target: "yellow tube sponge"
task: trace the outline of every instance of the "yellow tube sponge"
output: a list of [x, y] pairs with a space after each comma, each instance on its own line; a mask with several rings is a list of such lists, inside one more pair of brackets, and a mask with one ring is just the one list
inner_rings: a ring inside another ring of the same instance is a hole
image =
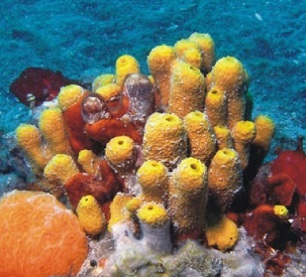
[[130, 220], [132, 215], [128, 210], [126, 206], [127, 204], [133, 197], [129, 195], [126, 195], [122, 193], [117, 193], [110, 205], [110, 217], [108, 225], [108, 231], [112, 233], [112, 227], [117, 223], [124, 220]]
[[106, 220], [104, 215], [96, 199], [91, 195], [86, 195], [81, 198], [78, 204], [76, 211], [80, 224], [87, 235], [94, 236], [101, 234], [99, 233], [102, 233], [106, 226]]
[[136, 73], [140, 73], [139, 65], [138, 62], [133, 56], [129, 55], [121, 55], [116, 61], [116, 83], [120, 86], [122, 86], [125, 79], [128, 74]]
[[51, 108], [43, 111], [40, 116], [39, 121], [39, 127], [41, 132], [49, 147], [53, 154], [57, 154], [62, 153], [67, 154], [71, 154], [71, 149], [68, 138], [66, 133], [64, 120], [62, 114], [61, 110], [58, 108]]
[[35, 172], [36, 171], [42, 171], [45, 166], [51, 158], [52, 156], [50, 149], [46, 147], [43, 143], [40, 131], [36, 126], [28, 124], [20, 124], [16, 130], [16, 139], [18, 144], [26, 154], [29, 158]]
[[207, 92], [211, 90], [213, 86], [212, 79], [212, 72], [209, 72], [206, 76], [206, 90]]
[[197, 111], [191, 112], [186, 115], [183, 120], [185, 129], [189, 140], [190, 148], [190, 156], [198, 159], [205, 164], [208, 165], [216, 150], [216, 140], [209, 121], [204, 113]]
[[143, 236], [141, 242], [145, 247], [147, 249], [156, 253], [161, 254], [166, 253], [170, 253], [172, 248], [172, 244], [170, 228], [170, 222], [169, 217], [166, 210], [163, 205], [151, 202], [149, 202], [141, 206], [137, 212], [137, 216], [139, 221], [141, 232]]
[[175, 168], [180, 161], [186, 156], [187, 152], [187, 144], [186, 135], [184, 131], [183, 124], [182, 120], [178, 116], [174, 114], [164, 113], [159, 113], [155, 112], [148, 119], [145, 126], [143, 142], [143, 153], [146, 160], [155, 160], [161, 162], [169, 169]]
[[204, 221], [207, 196], [207, 170], [205, 165], [200, 160], [190, 157], [183, 160], [174, 171], [170, 179], [169, 196], [169, 210], [170, 216], [175, 228], [175, 232], [179, 235], [184, 235], [194, 237], [196, 237], [202, 233], [204, 228]]
[[274, 214], [281, 218], [285, 217], [287, 216], [289, 211], [288, 210], [286, 207], [287, 206], [281, 205], [275, 205], [273, 208]]
[[238, 229], [235, 223], [231, 220], [225, 216], [223, 216], [220, 220], [213, 225], [212, 226], [208, 226], [205, 231], [206, 238], [209, 246], [215, 246], [220, 250], [224, 252], [233, 248], [237, 241], [239, 237], [239, 234]]
[[127, 201], [126, 203], [126, 207], [129, 212], [133, 214], [137, 213], [136, 212], [142, 205], [144, 203], [142, 199], [138, 197], [133, 197], [133, 198]]
[[260, 115], [255, 118], [254, 122], [256, 127], [256, 135], [253, 141], [251, 143], [260, 147], [265, 151], [269, 151], [268, 150], [270, 146], [271, 140], [274, 134], [275, 130], [275, 125], [273, 121], [270, 117], [262, 115]]
[[170, 92], [170, 79], [172, 64], [175, 59], [176, 59], [176, 55], [173, 47], [166, 45], [161, 45], [152, 49], [147, 58], [148, 67], [153, 77], [159, 91], [161, 95], [161, 103], [164, 107], [168, 105], [169, 96]]
[[224, 91], [217, 88], [211, 88], [213, 89], [209, 90], [205, 98], [205, 111], [208, 118], [212, 127], [213, 127], [217, 125], [225, 126], [226, 124], [227, 117], [226, 112], [226, 99]]
[[94, 80], [92, 84], [92, 91], [95, 92], [98, 88], [108, 84], [115, 83], [116, 79], [116, 76], [113, 74], [102, 74], [98, 76], [94, 79]]
[[245, 94], [247, 89], [248, 79], [247, 75], [240, 61], [233, 57], [228, 56], [218, 60], [213, 68], [212, 73], [212, 81], [214, 86], [226, 93], [227, 105], [227, 125], [231, 130], [235, 124], [239, 121], [244, 120], [245, 110]]
[[79, 152], [77, 162], [78, 160], [78, 164], [82, 167], [83, 171], [90, 175], [96, 176], [98, 175], [100, 171], [99, 164], [100, 160], [99, 160], [98, 156], [95, 155], [92, 150], [91, 150], [84, 149]]
[[55, 154], [45, 167], [44, 170], [44, 176], [48, 181], [49, 183], [54, 185], [55, 186], [61, 186], [71, 177], [79, 172], [79, 171], [76, 164], [71, 156], [64, 154]]
[[177, 57], [190, 64], [200, 69], [201, 69], [202, 63], [202, 59], [201, 52], [197, 43], [188, 39], [184, 39], [177, 41], [174, 46], [175, 51], [177, 55]]
[[215, 198], [218, 205], [222, 213], [229, 207], [233, 200], [235, 195], [240, 189], [242, 185], [242, 172], [237, 152], [229, 148], [225, 148], [217, 151], [213, 158], [209, 167], [208, 174], [208, 186], [210, 191]]
[[115, 100], [116, 98], [120, 99], [119, 98], [121, 94], [121, 88], [118, 84], [110, 83], [111, 84], [107, 84], [96, 89], [96, 93], [100, 95], [103, 99], [105, 101]]
[[140, 220], [145, 223], [153, 227], [158, 227], [164, 225], [169, 219], [167, 212], [163, 205], [151, 202], [147, 203], [146, 203], [140, 207], [137, 211], [137, 215]]
[[129, 171], [134, 165], [136, 161], [137, 157], [137, 154], [134, 141], [130, 137], [126, 136], [118, 136], [113, 138], [107, 143], [105, 151], [105, 156], [109, 164], [116, 170], [122, 173]]
[[198, 110], [202, 110], [204, 105], [205, 93], [205, 79], [199, 69], [181, 60], [178, 60], [173, 63], [170, 86], [170, 91], [168, 111], [174, 113], [179, 116], [183, 117], [192, 111]]
[[196, 42], [201, 50], [202, 60], [202, 67], [201, 69], [204, 74], [206, 74], [211, 71], [215, 58], [215, 49], [214, 42], [210, 35], [208, 34], [194, 32], [196, 33], [191, 34], [189, 38], [189, 40]]
[[218, 148], [219, 150], [225, 148], [232, 148], [233, 146], [233, 144], [231, 134], [229, 129], [225, 126], [218, 125], [213, 128], [217, 141]]
[[70, 85], [69, 85], [62, 87], [61, 88], [57, 98], [59, 106], [62, 111], [65, 111], [74, 104], [78, 102], [85, 92], [85, 89], [78, 85], [72, 84]]
[[232, 135], [234, 143], [234, 148], [237, 152], [240, 160], [242, 169], [244, 169], [247, 167], [249, 159], [250, 143], [254, 140], [256, 133], [256, 129], [255, 124], [251, 121], [240, 121], [235, 124], [235, 125], [232, 131]]
[[166, 167], [161, 163], [154, 160], [148, 160], [143, 163], [137, 172], [137, 179], [142, 189], [141, 197], [144, 201], [149, 202], [154, 202], [164, 204], [166, 207], [168, 196], [168, 171]]

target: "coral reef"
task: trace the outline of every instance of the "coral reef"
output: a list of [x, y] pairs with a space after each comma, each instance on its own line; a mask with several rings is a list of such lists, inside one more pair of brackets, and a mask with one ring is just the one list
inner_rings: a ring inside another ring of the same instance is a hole
[[[38, 126], [29, 124], [20, 125], [16, 131], [17, 142], [29, 159], [36, 176], [36, 187], [54, 194], [79, 215], [80, 223], [91, 239], [90, 253], [78, 276], [152, 276], [156, 273], [164, 273], [168, 276], [229, 276], [259, 276], [265, 270], [280, 274], [286, 263], [280, 263], [289, 242], [294, 246], [297, 239], [291, 234], [293, 230], [305, 235], [305, 218], [304, 179], [299, 181], [305, 161], [305, 154], [301, 149], [286, 155], [295, 160], [300, 171], [294, 172], [288, 164], [288, 170], [282, 170], [287, 161], [275, 162], [269, 166], [272, 176], [264, 175], [272, 188], [267, 190], [258, 179], [251, 183], [256, 174], [269, 147], [274, 131], [274, 123], [263, 114], [252, 121], [248, 93], [249, 77], [242, 63], [234, 57], [228, 56], [215, 61], [214, 42], [208, 34], [193, 33], [189, 38], [178, 41], [174, 46], [163, 45], [153, 48], [146, 59], [152, 76], [142, 74], [137, 60], [128, 54], [117, 58], [115, 74], [102, 74], [95, 79], [92, 85], [92, 92], [78, 85], [63, 86], [57, 98], [58, 107], [41, 112]], [[297, 196], [299, 200], [297, 208], [291, 202], [281, 203], [285, 196], [281, 194], [279, 183], [284, 184], [287, 198]], [[277, 248], [281, 234], [289, 234], [286, 246]], [[266, 262], [261, 264], [260, 269], [256, 268], [258, 261], [252, 251], [258, 252]], [[265, 255], [265, 249], [280, 251], [276, 258]], [[236, 262], [230, 257], [229, 250], [242, 259]], [[110, 252], [96, 250], [111, 245]], [[297, 216], [290, 225], [293, 210]], [[268, 227], [257, 232], [261, 225]], [[287, 175], [276, 175], [282, 171]]]

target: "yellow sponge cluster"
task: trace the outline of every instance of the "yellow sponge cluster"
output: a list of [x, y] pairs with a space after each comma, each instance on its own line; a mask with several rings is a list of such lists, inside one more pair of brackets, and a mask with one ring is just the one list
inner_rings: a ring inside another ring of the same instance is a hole
[[[43, 174], [50, 189], [61, 188], [66, 181], [81, 170], [95, 179], [103, 178], [101, 160], [105, 159], [124, 186], [124, 193], [117, 193], [110, 205], [110, 218], [107, 229], [111, 232], [115, 224], [123, 220], [132, 221], [136, 226], [140, 221], [152, 226], [160, 226], [170, 220], [176, 237], [199, 238], [205, 230], [208, 244], [217, 246], [220, 250], [225, 251], [233, 247], [238, 237], [237, 227], [224, 215], [242, 186], [242, 173], [249, 163], [252, 144], [268, 151], [275, 127], [272, 120], [265, 116], [258, 116], [254, 121], [250, 121], [246, 95], [249, 83], [249, 77], [241, 62], [233, 56], [223, 57], [215, 62], [214, 43], [209, 34], [193, 33], [190, 37], [177, 41], [173, 46], [161, 45], [152, 49], [147, 58], [148, 66], [151, 74], [150, 79], [140, 73], [139, 62], [131, 55], [122, 55], [116, 61], [116, 74], [102, 74], [95, 79], [92, 85], [93, 92], [100, 95], [110, 113], [103, 128], [99, 129], [101, 134], [115, 122], [120, 122], [131, 136], [118, 136], [110, 139], [104, 149], [98, 149], [88, 136], [90, 123], [86, 124], [85, 132], [82, 124], [76, 126], [74, 121], [82, 120], [82, 111], [76, 107], [81, 107], [81, 100], [90, 93], [78, 85], [70, 85], [62, 88], [58, 96], [58, 108], [49, 109], [42, 112], [38, 126], [26, 124], [20, 125], [16, 131], [17, 142], [26, 153], [34, 167], [38, 176]], [[98, 235], [105, 228], [106, 220], [95, 198], [87, 194], [80, 200], [77, 210], [80, 222], [87, 233], [92, 236]], [[213, 211], [221, 219], [215, 224], [211, 224], [205, 229], [205, 214], [208, 195], [214, 198], [217, 209]], [[90, 140], [88, 148], [93, 150], [79, 149], [74, 153], [70, 146], [68, 137], [73, 148], [74, 134], [77, 142]], [[137, 83], [137, 97], [131, 97], [129, 85], [130, 78]], [[275, 213], [282, 215], [286, 213], [280, 208], [275, 208]], [[135, 131], [139, 136], [139, 141], [131, 138]], [[145, 80], [145, 85], [140, 87], [138, 80]], [[136, 116], [145, 108], [144, 115]], [[135, 130], [129, 124], [133, 122]], [[137, 74], [136, 80], [132, 75]]]

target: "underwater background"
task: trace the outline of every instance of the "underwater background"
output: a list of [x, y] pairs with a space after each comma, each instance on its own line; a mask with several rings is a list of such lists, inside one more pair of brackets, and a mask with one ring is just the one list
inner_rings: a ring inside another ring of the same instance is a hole
[[8, 170], [4, 164], [9, 157], [3, 148], [5, 138], [22, 122], [27, 122], [30, 118], [29, 108], [20, 103], [16, 97], [9, 92], [9, 85], [26, 68], [31, 66], [40, 67], [62, 72], [64, 76], [86, 82], [90, 82], [101, 73], [113, 73], [116, 59], [123, 54], [130, 54], [138, 59], [143, 73], [148, 73], [146, 58], [152, 48], [163, 43], [173, 45], [178, 39], [187, 38], [192, 32], [209, 33], [215, 41], [216, 59], [229, 55], [234, 56], [242, 62], [251, 77], [250, 90], [254, 101], [253, 116], [264, 114], [270, 116], [276, 123], [276, 133], [267, 159], [273, 158], [277, 148], [294, 148], [297, 135], [306, 135], [306, 37], [306, 8], [305, 1], [275, 1], [241, 1], [235, 0], [203, 1], [135, 1], [66, 1], [23, 0], [14, 2], [10, 1], [2, 1], [0, 10], [1, 80], [0, 103], [2, 160], [1, 171], [4, 175]]

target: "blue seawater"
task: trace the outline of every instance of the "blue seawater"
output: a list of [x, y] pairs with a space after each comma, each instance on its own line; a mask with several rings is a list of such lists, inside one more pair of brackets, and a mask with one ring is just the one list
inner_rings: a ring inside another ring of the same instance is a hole
[[[272, 146], [270, 157], [278, 146], [293, 148], [297, 135], [306, 135], [306, 4], [304, 0], [260, 0], [256, 1], [224, 0], [183, 0], [169, 1], [153, 0], [149, 1], [137, 0], [108, 1], [104, 0], [51, 0], [22, 0], [16, 1], [2, 0], [0, 4], [0, 85], [0, 122], [1, 146], [3, 152], [3, 141], [8, 133], [14, 131], [18, 124], [30, 120], [29, 110], [9, 92], [9, 85], [26, 67], [33, 66], [47, 68], [60, 71], [67, 77], [89, 82], [99, 74], [114, 72], [115, 59], [120, 55], [127, 54], [135, 56], [140, 63], [142, 72], [148, 73], [146, 58], [152, 48], [163, 43], [172, 45], [179, 39], [186, 38], [193, 32], [209, 33], [215, 41], [217, 58], [229, 55], [237, 57], [245, 66], [251, 78], [250, 90], [254, 101], [253, 117], [259, 114], [269, 115], [276, 123], [277, 130]], [[5, 154], [1, 154], [3, 164], [8, 158]], [[4, 166], [0, 166], [1, 173], [7, 171]]]

